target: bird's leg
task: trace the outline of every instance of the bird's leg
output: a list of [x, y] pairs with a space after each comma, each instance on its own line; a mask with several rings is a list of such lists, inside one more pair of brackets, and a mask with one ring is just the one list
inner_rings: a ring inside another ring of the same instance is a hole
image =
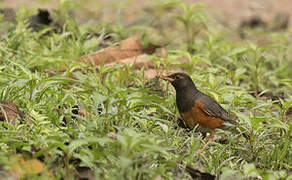
[[202, 152], [206, 150], [209, 144], [213, 141], [215, 133], [215, 131], [213, 130], [211, 130], [209, 137], [208, 137], [205, 145], [204, 145], [202, 149], [197, 156], [199, 158]]

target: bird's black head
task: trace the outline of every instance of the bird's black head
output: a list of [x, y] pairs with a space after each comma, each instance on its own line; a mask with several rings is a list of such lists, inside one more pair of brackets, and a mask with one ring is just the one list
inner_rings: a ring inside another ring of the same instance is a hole
[[38, 13], [37, 15], [39, 19], [39, 22], [37, 23], [48, 25], [51, 23], [52, 23], [52, 19], [50, 18], [50, 14], [48, 10], [44, 9], [38, 9]]
[[183, 73], [174, 73], [168, 76], [164, 76], [162, 77], [161, 78], [168, 81], [173, 85], [176, 90], [181, 90], [187, 88], [196, 88], [195, 85], [192, 80], [187, 74]]

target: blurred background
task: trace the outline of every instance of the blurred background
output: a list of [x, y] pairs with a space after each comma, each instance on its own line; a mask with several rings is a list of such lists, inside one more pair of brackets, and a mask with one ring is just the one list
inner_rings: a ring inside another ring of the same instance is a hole
[[[138, 20], [145, 16], [150, 7], [166, 1], [148, 1], [126, 0], [117, 1], [113, 0], [71, 0], [73, 1], [60, 0], [2, 0], [1, 5], [3, 7], [18, 8], [22, 7], [33, 8], [45, 8], [50, 10], [59, 8], [61, 4], [71, 6], [71, 7], [75, 13], [74, 14], [80, 21], [85, 23], [96, 18], [106, 21], [114, 21], [121, 16], [124, 23], [132, 23], [138, 19]], [[184, 0], [182, 1], [191, 4], [197, 2], [202, 2], [208, 6], [206, 12], [221, 23], [233, 27], [240, 26], [241, 22], [254, 16], [259, 16], [264, 21], [274, 21], [277, 16], [279, 17], [280, 14], [291, 15], [292, 1], [290, 0], [243, 0]]]

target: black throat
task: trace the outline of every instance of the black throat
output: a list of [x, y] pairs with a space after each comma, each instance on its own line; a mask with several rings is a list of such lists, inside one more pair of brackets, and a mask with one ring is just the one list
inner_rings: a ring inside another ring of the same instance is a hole
[[199, 92], [196, 88], [194, 84], [190, 84], [190, 85], [183, 88], [176, 88], [176, 99], [177, 107], [180, 113], [186, 112], [191, 110], [194, 104], [197, 93], [199, 93]]

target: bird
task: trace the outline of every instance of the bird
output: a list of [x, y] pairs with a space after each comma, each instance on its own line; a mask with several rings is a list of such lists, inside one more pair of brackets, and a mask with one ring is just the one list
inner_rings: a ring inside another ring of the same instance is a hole
[[15, 124], [18, 117], [20, 117], [20, 120], [23, 120], [26, 116], [25, 112], [23, 112], [19, 110], [17, 105], [10, 101], [6, 100], [0, 100], [0, 121], [4, 121], [9, 122], [13, 124]]
[[32, 29], [32, 31], [37, 32], [41, 29], [41, 26], [47, 25], [47, 26], [51, 24], [53, 21], [50, 17], [50, 12], [48, 10], [44, 9], [38, 9], [38, 14], [30, 16], [28, 20], [28, 27]]
[[216, 128], [220, 128], [224, 130], [229, 129], [232, 125], [236, 124], [236, 120], [230, 116], [228, 112], [217, 102], [209, 96], [198, 90], [196, 86], [190, 76], [185, 73], [179, 72], [168, 75], [170, 76], [160, 76], [160, 78], [167, 81], [171, 83], [174, 88], [176, 92], [176, 104], [180, 115], [187, 127], [193, 129], [197, 125], [198, 125], [205, 130], [210, 133], [209, 137], [208, 137], [206, 142], [198, 156], [203, 152], [214, 139], [215, 131]]

